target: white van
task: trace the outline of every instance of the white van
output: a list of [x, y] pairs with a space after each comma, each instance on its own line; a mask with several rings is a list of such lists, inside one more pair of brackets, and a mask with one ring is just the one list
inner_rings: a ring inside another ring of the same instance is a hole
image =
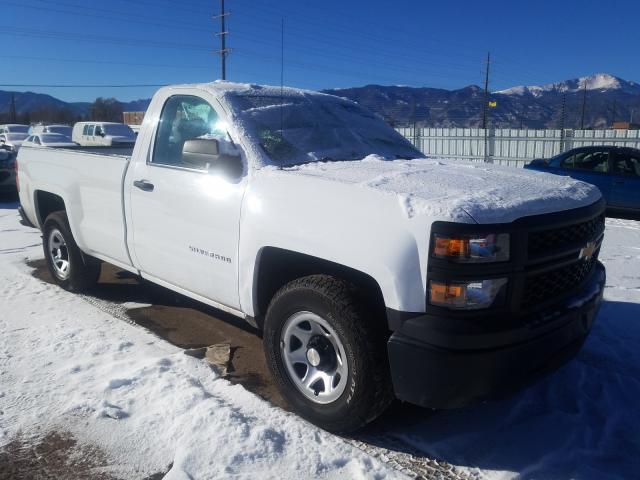
[[82, 146], [131, 146], [135, 143], [136, 137], [131, 128], [126, 124], [110, 122], [79, 122], [74, 125], [72, 135], [72, 140]]

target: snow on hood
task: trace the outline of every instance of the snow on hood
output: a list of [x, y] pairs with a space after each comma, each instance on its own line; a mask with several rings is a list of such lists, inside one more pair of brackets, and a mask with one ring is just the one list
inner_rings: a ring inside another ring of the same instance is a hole
[[469, 223], [469, 217], [479, 223], [505, 223], [527, 216], [554, 212], [590, 205], [602, 197], [595, 186], [566, 177], [516, 168], [482, 163], [473, 163], [435, 159], [420, 159], [387, 161], [373, 154], [359, 161], [311, 163], [287, 168], [283, 170], [295, 174], [312, 176], [355, 185], [364, 188], [376, 190], [384, 194], [395, 195], [408, 218], [418, 215], [429, 215], [445, 220]]

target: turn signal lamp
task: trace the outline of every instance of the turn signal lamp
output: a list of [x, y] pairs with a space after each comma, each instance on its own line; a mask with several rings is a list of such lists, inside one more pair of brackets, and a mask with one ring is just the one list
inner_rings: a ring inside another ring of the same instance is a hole
[[429, 303], [436, 306], [447, 307], [453, 309], [463, 309], [470, 310], [486, 308], [503, 304], [506, 297], [506, 292], [507, 278], [500, 278], [477, 281], [463, 282], [429, 281]]

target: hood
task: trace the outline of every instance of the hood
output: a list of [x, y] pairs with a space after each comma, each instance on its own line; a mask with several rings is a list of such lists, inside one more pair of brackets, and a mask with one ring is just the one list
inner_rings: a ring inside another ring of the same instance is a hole
[[135, 143], [135, 138], [124, 136], [115, 136], [110, 135], [106, 136], [111, 139], [113, 141], [111, 142], [124, 143]]
[[396, 197], [406, 216], [427, 215], [443, 220], [469, 223], [469, 216], [478, 223], [507, 223], [522, 217], [561, 211], [589, 205], [602, 198], [600, 192], [595, 186], [566, 177], [545, 173], [498, 165], [434, 159], [420, 159], [387, 161], [371, 154], [363, 160], [355, 161], [312, 163], [285, 168], [284, 171], [292, 174], [312, 176], [334, 181], [352, 184], [360, 188], [376, 190], [382, 194]]

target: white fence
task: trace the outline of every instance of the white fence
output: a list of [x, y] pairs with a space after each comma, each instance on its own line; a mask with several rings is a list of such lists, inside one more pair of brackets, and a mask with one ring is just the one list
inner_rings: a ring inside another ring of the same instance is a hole
[[613, 145], [640, 148], [640, 130], [550, 130], [488, 129], [486, 139], [484, 130], [476, 128], [425, 128], [403, 127], [396, 129], [424, 153], [433, 156], [465, 159], [475, 161], [483, 161], [485, 157], [485, 144], [489, 159], [495, 163], [516, 166], [522, 166], [535, 158], [547, 158], [576, 147], [596, 145]]

